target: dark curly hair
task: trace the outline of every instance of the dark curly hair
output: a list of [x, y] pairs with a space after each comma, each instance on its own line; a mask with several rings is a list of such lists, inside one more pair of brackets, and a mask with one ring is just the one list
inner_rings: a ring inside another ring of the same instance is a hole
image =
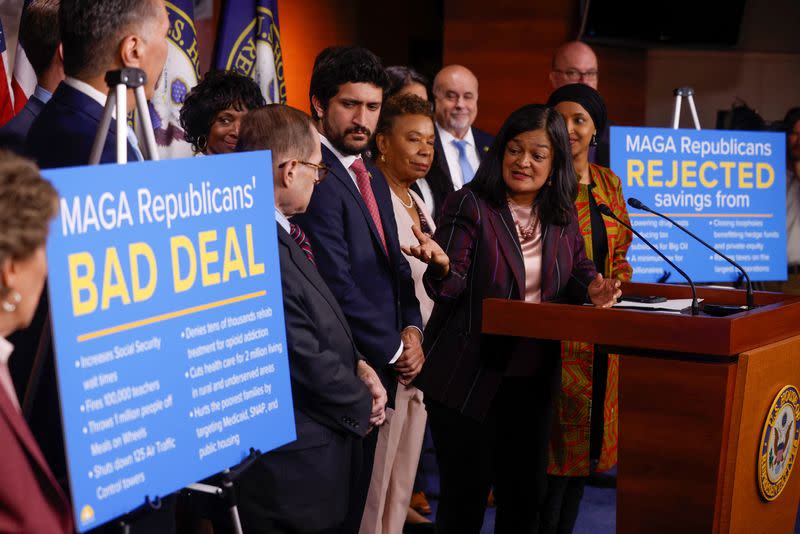
[[405, 87], [413, 83], [417, 83], [423, 86], [428, 92], [429, 83], [427, 79], [421, 74], [412, 68], [407, 66], [395, 65], [397, 66], [390, 66], [385, 69], [387, 75], [389, 79], [389, 87], [385, 90], [384, 97], [387, 99], [397, 94]]
[[375, 130], [375, 134], [370, 143], [370, 151], [373, 157], [377, 157], [380, 153], [377, 147], [376, 139], [379, 134], [384, 135], [388, 135], [392, 130], [394, 126], [395, 120], [399, 117], [407, 115], [423, 115], [429, 118], [433, 121], [434, 117], [432, 103], [423, 99], [416, 95], [408, 94], [394, 96], [383, 102], [379, 119]]
[[465, 185], [496, 207], [505, 204], [508, 189], [502, 176], [504, 155], [508, 142], [521, 133], [543, 129], [547, 134], [552, 145], [552, 162], [550, 184], [542, 187], [534, 202], [538, 209], [539, 217], [543, 224], [565, 226], [570, 222], [574, 209], [573, 204], [577, 194], [577, 182], [573, 165], [566, 125], [561, 115], [553, 108], [539, 104], [529, 104], [514, 111], [505, 121], [471, 182]]
[[214, 119], [219, 112], [232, 107], [238, 111], [243, 109], [252, 110], [263, 107], [267, 104], [259, 87], [254, 80], [233, 71], [210, 71], [203, 78], [187, 95], [180, 112], [180, 122], [183, 129], [186, 141], [190, 143], [196, 152], [202, 152]]
[[[327, 109], [330, 101], [338, 92], [340, 86], [346, 83], [370, 83], [385, 91], [389, 85], [389, 80], [380, 60], [375, 54], [365, 48], [357, 47], [329, 47], [320, 52], [315, 60], [309, 90], [309, 99], [312, 103], [312, 97], [316, 96], [323, 109]], [[314, 120], [320, 120], [311, 102], [311, 115]]]

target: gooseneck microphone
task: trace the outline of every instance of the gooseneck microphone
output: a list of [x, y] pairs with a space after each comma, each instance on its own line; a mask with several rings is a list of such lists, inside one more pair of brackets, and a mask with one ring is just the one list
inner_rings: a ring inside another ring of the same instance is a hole
[[697, 298], [695, 285], [688, 275], [644, 237], [629, 224], [617, 217], [607, 205], [598, 203], [598, 209], [602, 214], [615, 220], [630, 230], [665, 261], [684, 277], [690, 286], [692, 294], [691, 315], [699, 315], [699, 307]]
[[[636, 198], [631, 197], [627, 200], [628, 205], [634, 208], [648, 212], [665, 219], [713, 252], [721, 257], [742, 273], [746, 281], [746, 303], [747, 309], [754, 309], [752, 286], [750, 278], [746, 271], [736, 262], [721, 252], [680, 224], [665, 214], [657, 212], [646, 205]], [[732, 313], [740, 312], [741, 308], [733, 308]]]

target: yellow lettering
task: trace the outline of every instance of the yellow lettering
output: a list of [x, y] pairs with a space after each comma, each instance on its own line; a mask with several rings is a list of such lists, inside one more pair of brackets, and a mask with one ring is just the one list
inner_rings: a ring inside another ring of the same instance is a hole
[[735, 162], [724, 161], [719, 163], [720, 168], [725, 169], [725, 179], [724, 177], [725, 184], [725, 188], [731, 188], [731, 182], [732, 170], [735, 168], [736, 164]]
[[209, 266], [219, 260], [219, 255], [217, 251], [211, 251], [207, 250], [207, 246], [210, 242], [214, 242], [217, 238], [217, 233], [215, 229], [198, 233], [199, 243], [199, 250], [201, 269], [201, 280], [204, 287], [211, 285], [215, 285], [220, 283], [220, 273], [213, 273], [209, 271]]
[[[68, 255], [68, 263], [73, 309], [73, 314], [75, 317], [91, 313], [96, 310], [98, 299], [98, 293], [97, 288], [93, 280], [95, 273], [95, 265], [92, 256], [87, 252], [81, 252]], [[82, 290], [89, 293], [85, 300], [80, 299]], [[85, 275], [78, 274], [81, 268], [85, 269]]]
[[663, 181], [659, 180], [655, 180], [655, 178], [663, 176], [662, 166], [663, 162], [662, 160], [648, 160], [648, 187], [663, 187]]
[[704, 161], [700, 167], [699, 173], [699, 177], [700, 181], [704, 187], [709, 188], [717, 187], [718, 180], [716, 179], [710, 180], [706, 178], [706, 170], [709, 169], [717, 170], [717, 165], [712, 161]]
[[123, 304], [130, 304], [131, 300], [125, 281], [124, 276], [118, 254], [115, 247], [109, 247], [106, 251], [103, 279], [101, 305], [101, 309], [105, 310], [109, 308], [111, 299], [116, 297], [121, 299]]
[[753, 182], [751, 181], [754, 176], [753, 169], [753, 162], [740, 162], [739, 165], [738, 184], [740, 189], [752, 189], [754, 186]]
[[[195, 283], [197, 272], [197, 256], [193, 245], [190, 239], [182, 235], [171, 237], [170, 241], [172, 264], [173, 280], [174, 292], [179, 293], [189, 290]], [[179, 251], [184, 249], [188, 256], [189, 271], [185, 277], [181, 277]]]
[[263, 263], [255, 263], [255, 257], [252, 233], [252, 227], [249, 223], [246, 227], [246, 236], [248, 260], [248, 270], [250, 276], [254, 276], [264, 274], [265, 268]]
[[[775, 175], [773, 167], [769, 163], [760, 162], [756, 164], [756, 187], [759, 189], [767, 189], [771, 187], [774, 182]], [[763, 176], [766, 173], [768, 179], [764, 180]]]
[[697, 164], [696, 161], [685, 160], [681, 162], [681, 181], [682, 187], [688, 188], [692, 188], [697, 187], [697, 182], [689, 179], [697, 176], [697, 172], [695, 169]]
[[679, 177], [678, 168], [678, 163], [675, 159], [672, 162], [672, 176], [670, 180], [665, 183], [665, 187], [674, 187], [677, 185]]
[[[157, 283], [157, 265], [153, 251], [150, 246], [142, 242], [138, 243], [132, 243], [129, 246], [132, 292], [133, 292], [133, 302], [140, 302], [149, 299], [154, 293]], [[141, 279], [139, 269], [138, 257], [143, 257], [146, 261], [150, 276], [146, 287], [141, 287]]]
[[229, 227], [226, 231], [226, 236], [222, 278], [224, 283], [230, 279], [230, 273], [236, 270], [241, 278], [247, 277], [244, 263], [236, 232], [234, 227]]
[[642, 176], [644, 172], [644, 165], [641, 160], [630, 159], [628, 162], [627, 176], [628, 180], [628, 187], [632, 187], [634, 185], [632, 181], [636, 180], [636, 184], [640, 187], [643, 187], [643, 183]]

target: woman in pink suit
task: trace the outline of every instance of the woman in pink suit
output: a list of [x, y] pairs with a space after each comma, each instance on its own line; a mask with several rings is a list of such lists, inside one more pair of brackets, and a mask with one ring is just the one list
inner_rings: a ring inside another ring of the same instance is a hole
[[47, 272], [45, 245], [50, 220], [57, 212], [57, 193], [49, 183], [40, 177], [38, 169], [33, 163], [7, 153], [0, 153], [0, 481], [0, 533], [65, 533], [74, 531], [69, 503], [51, 472], [21, 413], [18, 400], [6, 365], [14, 347], [5, 339], [13, 332], [23, 328], [30, 323], [43, 288]]

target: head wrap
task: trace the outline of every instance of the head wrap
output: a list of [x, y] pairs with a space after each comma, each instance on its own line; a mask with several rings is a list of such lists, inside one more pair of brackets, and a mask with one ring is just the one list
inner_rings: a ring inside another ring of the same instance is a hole
[[574, 102], [582, 106], [590, 116], [599, 135], [605, 128], [607, 120], [607, 115], [605, 103], [599, 93], [591, 87], [580, 83], [576, 83], [563, 86], [555, 90], [550, 96], [547, 102], [548, 106], [553, 107], [562, 102]]

